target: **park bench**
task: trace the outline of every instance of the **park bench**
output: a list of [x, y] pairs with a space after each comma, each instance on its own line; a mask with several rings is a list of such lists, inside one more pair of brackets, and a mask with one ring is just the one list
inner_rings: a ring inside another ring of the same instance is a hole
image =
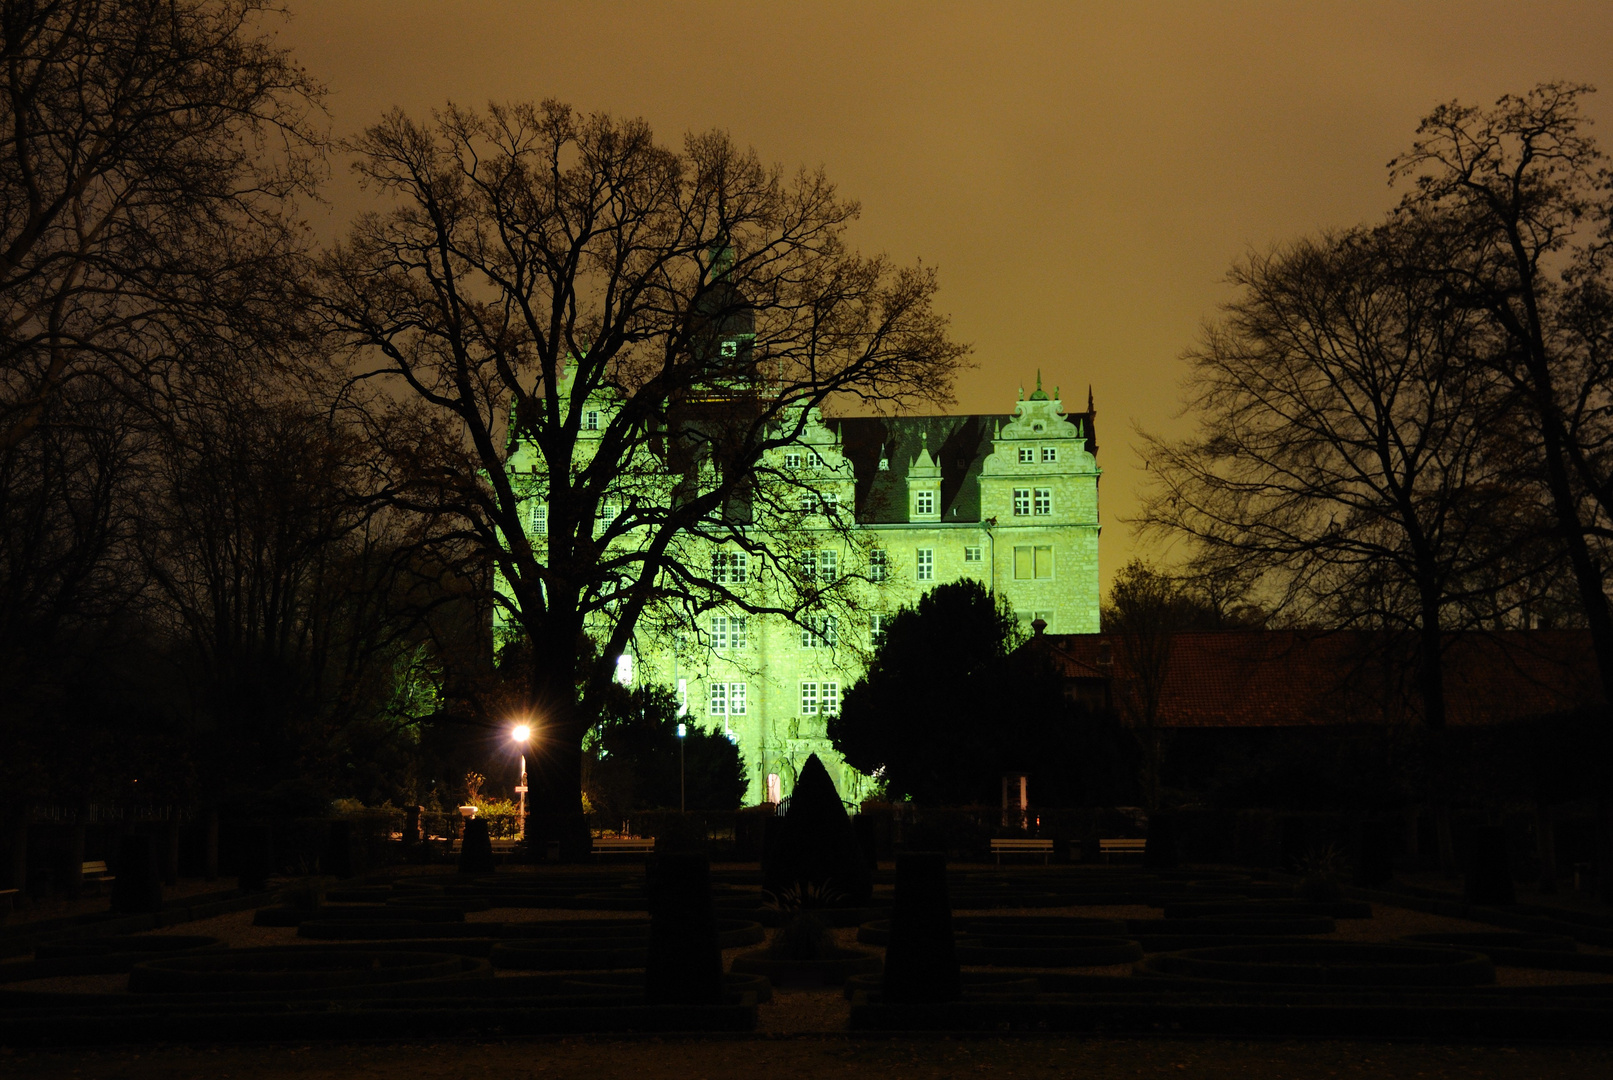
[[104, 860], [85, 860], [81, 866], [81, 881], [85, 884], [92, 884], [98, 887], [109, 884], [115, 880], [115, 875], [109, 871], [108, 863]]
[[1041, 854], [1045, 865], [1053, 850], [1053, 840], [1047, 839], [993, 838], [990, 843], [991, 852], [996, 858], [997, 864], [1001, 864], [1003, 854]]
[[592, 839], [592, 852], [597, 855], [610, 854], [653, 854], [656, 842], [654, 838], [611, 838], [601, 837]]
[[1108, 862], [1111, 855], [1129, 854], [1144, 855], [1146, 844], [1146, 838], [1111, 838], [1099, 840], [1099, 851], [1104, 861]]

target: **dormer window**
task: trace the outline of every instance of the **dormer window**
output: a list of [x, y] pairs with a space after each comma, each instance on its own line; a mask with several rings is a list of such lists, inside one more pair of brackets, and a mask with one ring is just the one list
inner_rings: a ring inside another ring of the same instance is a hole
[[935, 493], [931, 491], [919, 491], [914, 494], [914, 516], [926, 516], [935, 514]]
[[1023, 447], [1018, 450], [1018, 462], [1021, 464], [1029, 464], [1034, 462], [1035, 458], [1035, 452], [1033, 448]]

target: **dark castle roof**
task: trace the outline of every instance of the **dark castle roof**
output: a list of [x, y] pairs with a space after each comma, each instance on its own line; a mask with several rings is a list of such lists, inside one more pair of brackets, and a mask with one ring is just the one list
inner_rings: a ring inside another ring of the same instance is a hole
[[[972, 414], [947, 416], [853, 417], [828, 420], [827, 425], [840, 433], [844, 455], [855, 471], [857, 520], [868, 523], [898, 523], [908, 521], [906, 486], [908, 468], [925, 448], [941, 469], [941, 523], [978, 521], [980, 517], [980, 475], [985, 458], [991, 453], [994, 433], [1013, 419], [1012, 414]], [[1096, 453], [1092, 412], [1067, 414], [1087, 438], [1086, 450]], [[881, 458], [888, 460], [888, 469], [880, 469]]]

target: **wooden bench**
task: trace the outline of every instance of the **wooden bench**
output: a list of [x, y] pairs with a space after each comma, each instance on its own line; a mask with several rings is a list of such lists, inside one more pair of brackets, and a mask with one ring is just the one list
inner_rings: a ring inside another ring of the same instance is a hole
[[596, 855], [611, 854], [653, 854], [656, 842], [654, 838], [601, 838], [592, 839], [592, 853]]
[[1108, 862], [1111, 855], [1130, 854], [1143, 855], [1146, 847], [1146, 838], [1112, 838], [1099, 840], [1099, 850], [1104, 862]]
[[1000, 866], [1003, 854], [1042, 854], [1045, 865], [1053, 850], [1053, 841], [1048, 839], [993, 838], [990, 843], [991, 852]]
[[112, 883], [115, 879], [115, 875], [109, 871], [108, 863], [104, 860], [86, 861], [81, 863], [81, 883], [86, 884], [92, 884], [99, 887]]

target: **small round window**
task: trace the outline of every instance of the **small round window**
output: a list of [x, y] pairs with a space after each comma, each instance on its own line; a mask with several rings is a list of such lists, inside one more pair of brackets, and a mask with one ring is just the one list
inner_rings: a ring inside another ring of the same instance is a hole
[[1033, 431], [1039, 433], [1044, 430], [1044, 424], [1040, 423], [1035, 423], [1033, 426]]

